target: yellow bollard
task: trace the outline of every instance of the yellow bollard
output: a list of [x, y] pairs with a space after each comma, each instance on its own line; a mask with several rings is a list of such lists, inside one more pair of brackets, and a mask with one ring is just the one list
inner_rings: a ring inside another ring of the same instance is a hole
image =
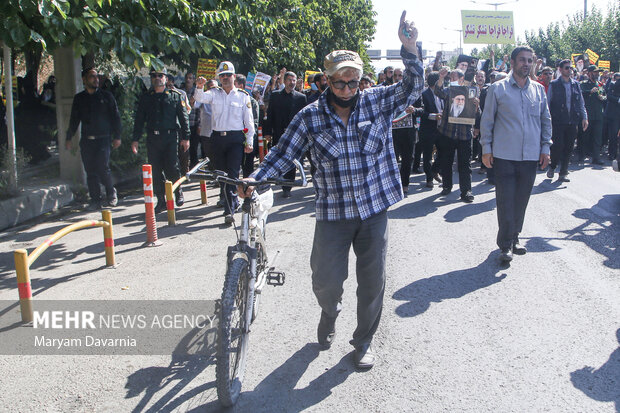
[[113, 226], [111, 211], [103, 209], [102, 212], [102, 220], [108, 223], [109, 225], [103, 227], [106, 264], [107, 267], [115, 267], [115, 253], [114, 249]]
[[202, 205], [208, 205], [207, 191], [206, 186], [206, 181], [204, 180], [200, 180], [200, 185], [201, 201]]
[[175, 212], [174, 205], [173, 190], [172, 188], [173, 184], [169, 181], [165, 181], [165, 185], [166, 205], [167, 209], [168, 225], [173, 226], [176, 224]]
[[19, 249], [14, 252], [14, 256], [17, 278], [21, 312], [22, 316], [22, 322], [27, 323], [33, 321], [32, 293], [29, 274], [28, 255], [27, 251], [24, 249]]

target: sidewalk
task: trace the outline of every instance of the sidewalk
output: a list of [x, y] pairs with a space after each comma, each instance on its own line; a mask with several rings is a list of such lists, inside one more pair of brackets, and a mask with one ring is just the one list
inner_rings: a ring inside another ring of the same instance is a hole
[[[75, 185], [60, 178], [60, 169], [58, 153], [52, 151], [52, 156], [40, 164], [27, 167], [19, 177], [20, 190], [17, 196], [0, 201], [0, 231], [13, 227], [58, 210], [81, 200], [74, 193]], [[115, 186], [133, 184], [140, 185], [140, 171], [137, 167], [135, 172], [127, 172], [123, 174], [112, 173]]]

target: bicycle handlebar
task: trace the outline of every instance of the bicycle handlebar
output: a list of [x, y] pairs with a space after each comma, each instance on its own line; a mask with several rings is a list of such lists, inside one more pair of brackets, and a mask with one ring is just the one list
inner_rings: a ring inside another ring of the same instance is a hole
[[200, 162], [185, 175], [189, 183], [191, 177], [206, 179], [214, 181], [227, 183], [229, 184], [243, 187], [244, 193], [250, 185], [256, 187], [266, 185], [291, 186], [304, 187], [307, 185], [307, 178], [303, 167], [298, 160], [294, 160], [295, 167], [300, 171], [301, 179], [297, 180], [288, 180], [277, 178], [273, 178], [263, 179], [259, 181], [249, 181], [238, 179], [229, 178], [225, 172], [216, 170], [212, 171], [207, 171], [202, 168], [211, 161], [207, 158], [206, 158]]

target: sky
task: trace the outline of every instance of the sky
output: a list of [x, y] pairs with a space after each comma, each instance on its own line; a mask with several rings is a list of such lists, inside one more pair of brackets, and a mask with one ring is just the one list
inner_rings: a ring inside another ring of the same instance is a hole
[[[397, 36], [397, 32], [400, 16], [403, 10], [407, 10], [407, 20], [413, 20], [419, 32], [418, 40], [423, 41], [423, 48], [433, 55], [442, 47], [440, 42], [445, 42], [442, 50], [453, 50], [459, 47], [459, 32], [449, 29], [461, 29], [461, 15], [460, 10], [494, 10], [494, 6], [479, 3], [497, 3], [511, 0], [476, 0], [476, 3], [466, 0], [404, 1], [384, 0], [373, 0], [373, 8], [377, 14], [375, 18], [377, 22], [375, 37], [371, 44], [370, 49], [400, 49], [400, 43]], [[583, 12], [584, 0], [520, 0], [498, 6], [497, 11], [513, 11], [515, 28], [518, 39], [525, 40], [525, 31], [547, 27], [549, 23], [566, 20], [566, 15], [572, 15], [578, 12]], [[587, 0], [588, 11], [595, 5], [600, 10], [608, 10], [611, 2], [619, 0]], [[481, 48], [486, 45], [462, 44], [463, 50], [467, 53], [474, 47]]]

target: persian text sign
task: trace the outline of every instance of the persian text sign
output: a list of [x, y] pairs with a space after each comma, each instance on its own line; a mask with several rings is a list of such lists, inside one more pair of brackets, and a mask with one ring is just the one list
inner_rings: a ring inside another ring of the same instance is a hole
[[513, 12], [509, 11], [491, 11], [469, 10], [462, 10], [461, 13], [462, 18], [463, 42], [467, 44], [511, 44], [515, 43], [515, 34]]
[[586, 51], [586, 55], [587, 54], [589, 58], [590, 64], [596, 64], [599, 58], [599, 55], [595, 53], [595, 52], [588, 48]]
[[199, 58], [198, 62], [197, 71], [196, 75], [204, 77], [208, 80], [210, 79], [214, 79], [217, 65], [217, 59], [211, 59]]
[[599, 68], [602, 69], [610, 69], [610, 61], [599, 60], [598, 62], [599, 64]]

